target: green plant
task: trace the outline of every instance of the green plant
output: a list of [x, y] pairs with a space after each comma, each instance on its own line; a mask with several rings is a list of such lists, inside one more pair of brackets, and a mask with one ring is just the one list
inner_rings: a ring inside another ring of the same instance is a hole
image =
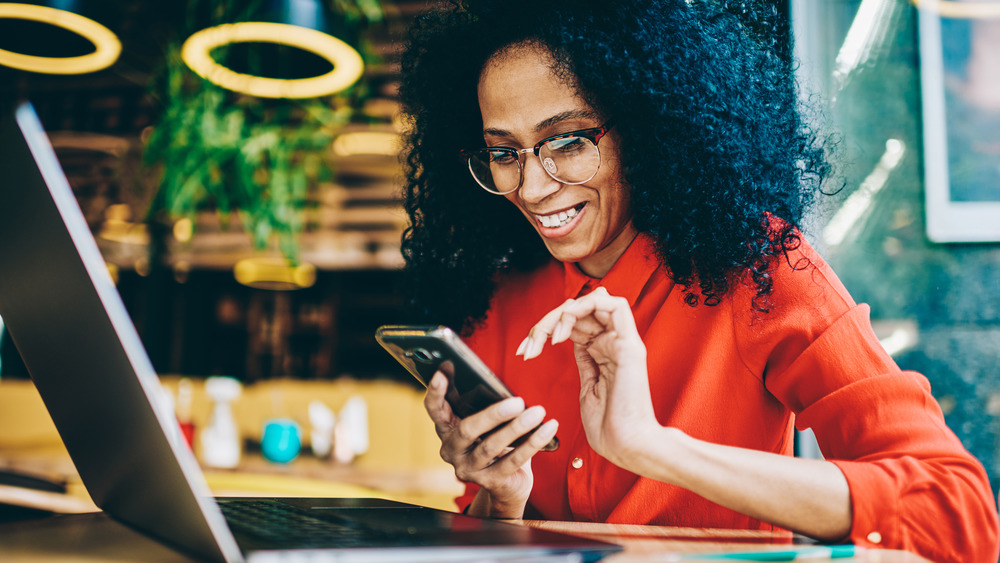
[[288, 258], [297, 256], [297, 235], [303, 230], [302, 218], [309, 190], [330, 176], [331, 168], [327, 158], [329, 146], [336, 133], [349, 119], [351, 110], [343, 101], [331, 98], [308, 100], [263, 100], [230, 93], [188, 71], [174, 48], [168, 67], [162, 118], [147, 140], [144, 151], [145, 164], [159, 168], [159, 187], [151, 212], [164, 213], [171, 220], [187, 217], [193, 220], [198, 211], [215, 209], [225, 217], [236, 211], [257, 248], [267, 248], [275, 238], [280, 249]]
[[[157, 189], [149, 214], [151, 220], [173, 221], [186, 217], [196, 226], [195, 216], [201, 211], [216, 210], [228, 221], [236, 214], [258, 250], [275, 246], [293, 262], [298, 257], [298, 235], [302, 232], [309, 191], [332, 176], [329, 147], [336, 133], [351, 119], [352, 109], [366, 93], [364, 82], [336, 95], [312, 99], [263, 99], [230, 92], [194, 74], [181, 59], [179, 42], [169, 46], [165, 65], [152, 90], [162, 107], [161, 117], [144, 143], [143, 163], [156, 171]], [[343, 27], [342, 31], [362, 46], [362, 55], [369, 63], [374, 56], [364, 48], [368, 45], [359, 29], [383, 17], [378, 0], [329, 0]], [[211, 8], [213, 25], [239, 17], [217, 6]], [[193, 15], [206, 6], [198, 0], [191, 0], [189, 9]], [[226, 59], [226, 49], [218, 49], [211, 54], [216, 60]]]

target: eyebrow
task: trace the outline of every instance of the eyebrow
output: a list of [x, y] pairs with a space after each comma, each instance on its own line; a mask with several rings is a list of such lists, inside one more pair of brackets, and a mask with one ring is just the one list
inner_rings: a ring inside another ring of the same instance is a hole
[[[591, 118], [595, 119], [599, 117], [595, 111], [587, 109], [572, 110], [564, 111], [547, 118], [536, 124], [534, 128], [535, 132], [539, 132], [556, 124], [574, 119]], [[507, 137], [513, 134], [507, 130], [492, 128], [484, 128], [483, 134], [503, 137]]]

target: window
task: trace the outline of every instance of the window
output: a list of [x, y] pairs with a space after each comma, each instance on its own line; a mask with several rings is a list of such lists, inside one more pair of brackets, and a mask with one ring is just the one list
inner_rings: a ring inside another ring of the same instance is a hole
[[[952, 429], [987, 468], [995, 491], [1000, 477], [997, 449], [1000, 405], [1000, 243], [941, 243], [928, 236], [928, 211], [926, 201], [925, 163], [934, 145], [923, 140], [919, 13], [913, 3], [900, 0], [791, 0], [792, 21], [801, 82], [819, 101], [827, 122], [840, 138], [834, 154], [845, 187], [835, 195], [824, 198], [807, 235], [837, 272], [857, 301], [870, 303], [877, 334], [901, 367], [925, 373]], [[968, 187], [978, 193], [996, 193], [1000, 184]], [[993, 153], [993, 164], [1000, 163], [1000, 146], [982, 140]], [[1000, 213], [993, 220], [1000, 224]]]

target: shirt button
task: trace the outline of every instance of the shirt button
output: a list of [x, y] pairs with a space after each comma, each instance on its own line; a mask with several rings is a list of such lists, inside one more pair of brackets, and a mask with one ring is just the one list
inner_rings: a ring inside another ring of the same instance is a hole
[[583, 465], [583, 461], [581, 458], [577, 457], [571, 461], [571, 466], [575, 469], [580, 469]]
[[874, 544], [878, 544], [882, 542], [882, 537], [880, 533], [875, 530], [867, 535], [867, 540]]

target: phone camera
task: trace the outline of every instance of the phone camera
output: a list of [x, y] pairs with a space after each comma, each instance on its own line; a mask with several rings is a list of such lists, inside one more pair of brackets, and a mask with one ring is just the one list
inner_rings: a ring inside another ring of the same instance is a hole
[[406, 352], [405, 353], [406, 357], [425, 363], [430, 364], [435, 362], [441, 358], [440, 353], [422, 348], [417, 348]]

